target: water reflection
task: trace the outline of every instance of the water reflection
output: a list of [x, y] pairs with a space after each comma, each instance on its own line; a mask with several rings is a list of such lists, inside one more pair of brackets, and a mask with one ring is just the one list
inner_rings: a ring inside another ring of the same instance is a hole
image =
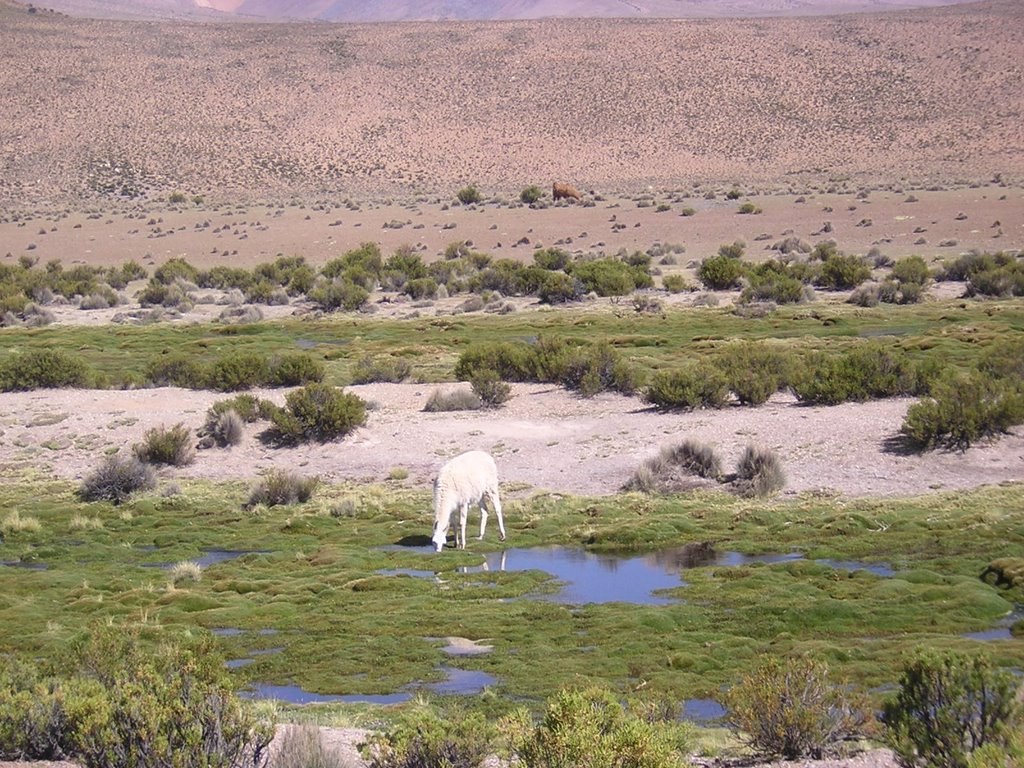
[[991, 641], [1013, 639], [1013, 635], [1011, 629], [1014, 624], [1020, 621], [1024, 620], [1024, 604], [1016, 604], [1013, 609], [1007, 615], [1000, 619], [995, 627], [988, 630], [977, 632], [964, 634], [963, 638], [985, 641]]

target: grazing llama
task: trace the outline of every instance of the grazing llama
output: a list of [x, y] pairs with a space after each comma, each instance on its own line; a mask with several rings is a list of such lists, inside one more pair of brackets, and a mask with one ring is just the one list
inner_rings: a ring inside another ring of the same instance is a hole
[[498, 480], [495, 460], [484, 451], [470, 451], [457, 456], [442, 466], [434, 483], [434, 510], [435, 516], [432, 539], [436, 551], [440, 552], [444, 547], [452, 513], [458, 508], [460, 514], [459, 525], [456, 531], [456, 546], [465, 550], [467, 518], [470, 505], [478, 504], [481, 512], [480, 539], [484, 537], [488, 513], [484, 502], [489, 499], [496, 515], [501, 539], [506, 537], [498, 488]]

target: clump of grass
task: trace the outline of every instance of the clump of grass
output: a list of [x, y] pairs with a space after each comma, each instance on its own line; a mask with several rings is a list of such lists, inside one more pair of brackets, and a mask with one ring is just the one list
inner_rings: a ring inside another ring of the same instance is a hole
[[245, 421], [234, 409], [216, 415], [214, 423], [208, 427], [208, 435], [218, 446], [223, 447], [234, 446], [240, 444], [244, 436], [244, 427]]
[[390, 470], [389, 475], [389, 480], [400, 481], [407, 479], [409, 475], [409, 471], [405, 468], [401, 467], [395, 467]]
[[151, 464], [162, 464], [176, 466], [186, 466], [195, 459], [195, 450], [192, 440], [192, 433], [182, 422], [169, 429], [162, 426], [147, 431], [142, 442], [133, 446], [134, 453], [141, 461]]
[[202, 577], [202, 568], [197, 562], [191, 561], [182, 561], [173, 565], [170, 571], [170, 577], [171, 583], [175, 585], [185, 582], [199, 582]]
[[41, 530], [41, 525], [38, 519], [33, 517], [22, 517], [19, 511], [15, 510], [7, 514], [0, 524], [0, 532], [6, 535], [17, 532], [37, 532]]
[[251, 508], [260, 505], [269, 506], [290, 505], [298, 503], [304, 503], [309, 500], [320, 482], [318, 477], [303, 477], [284, 470], [271, 470], [253, 489], [245, 506]]
[[319, 728], [314, 725], [288, 725], [282, 727], [283, 733], [275, 750], [275, 756], [272, 762], [273, 768], [353, 768], [352, 764], [338, 750], [326, 747], [321, 739]]
[[134, 456], [124, 456], [114, 455], [106, 458], [96, 470], [84, 479], [77, 492], [80, 498], [86, 501], [109, 501], [119, 505], [138, 492], [154, 488], [156, 484], [156, 477], [154, 469]]
[[482, 408], [483, 404], [478, 396], [471, 390], [464, 390], [444, 391], [439, 389], [432, 392], [424, 407], [425, 412], [441, 412], [471, 410], [478, 410]]
[[76, 531], [94, 529], [103, 529], [103, 520], [98, 517], [89, 517], [84, 515], [74, 514], [69, 522], [69, 531]]
[[663, 447], [657, 455], [646, 460], [624, 487], [624, 490], [632, 490], [648, 493], [674, 493], [690, 489], [699, 484], [694, 481], [694, 476], [717, 481], [722, 475], [722, 465], [720, 459], [711, 446], [693, 439], [688, 439], [676, 445]]
[[748, 445], [744, 450], [737, 464], [735, 484], [737, 490], [742, 496], [751, 497], [767, 496], [780, 491], [786, 484], [785, 474], [781, 460], [771, 448]]

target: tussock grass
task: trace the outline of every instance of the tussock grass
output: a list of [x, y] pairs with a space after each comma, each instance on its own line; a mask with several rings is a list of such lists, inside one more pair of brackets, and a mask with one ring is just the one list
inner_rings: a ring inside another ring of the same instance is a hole
[[169, 573], [171, 583], [177, 585], [186, 582], [199, 582], [202, 577], [202, 568], [197, 562], [191, 561], [181, 561], [172, 566]]
[[23, 532], [39, 532], [41, 529], [40, 521], [36, 518], [28, 516], [22, 517], [20, 511], [16, 510], [7, 514], [0, 522], [0, 532], [6, 535]]

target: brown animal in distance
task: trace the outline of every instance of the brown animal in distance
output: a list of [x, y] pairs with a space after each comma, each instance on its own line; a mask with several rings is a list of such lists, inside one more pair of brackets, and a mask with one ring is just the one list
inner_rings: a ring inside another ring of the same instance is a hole
[[552, 196], [554, 201], [561, 199], [567, 199], [571, 198], [581, 202], [582, 196], [578, 190], [573, 185], [565, 183], [554, 182], [552, 186]]

